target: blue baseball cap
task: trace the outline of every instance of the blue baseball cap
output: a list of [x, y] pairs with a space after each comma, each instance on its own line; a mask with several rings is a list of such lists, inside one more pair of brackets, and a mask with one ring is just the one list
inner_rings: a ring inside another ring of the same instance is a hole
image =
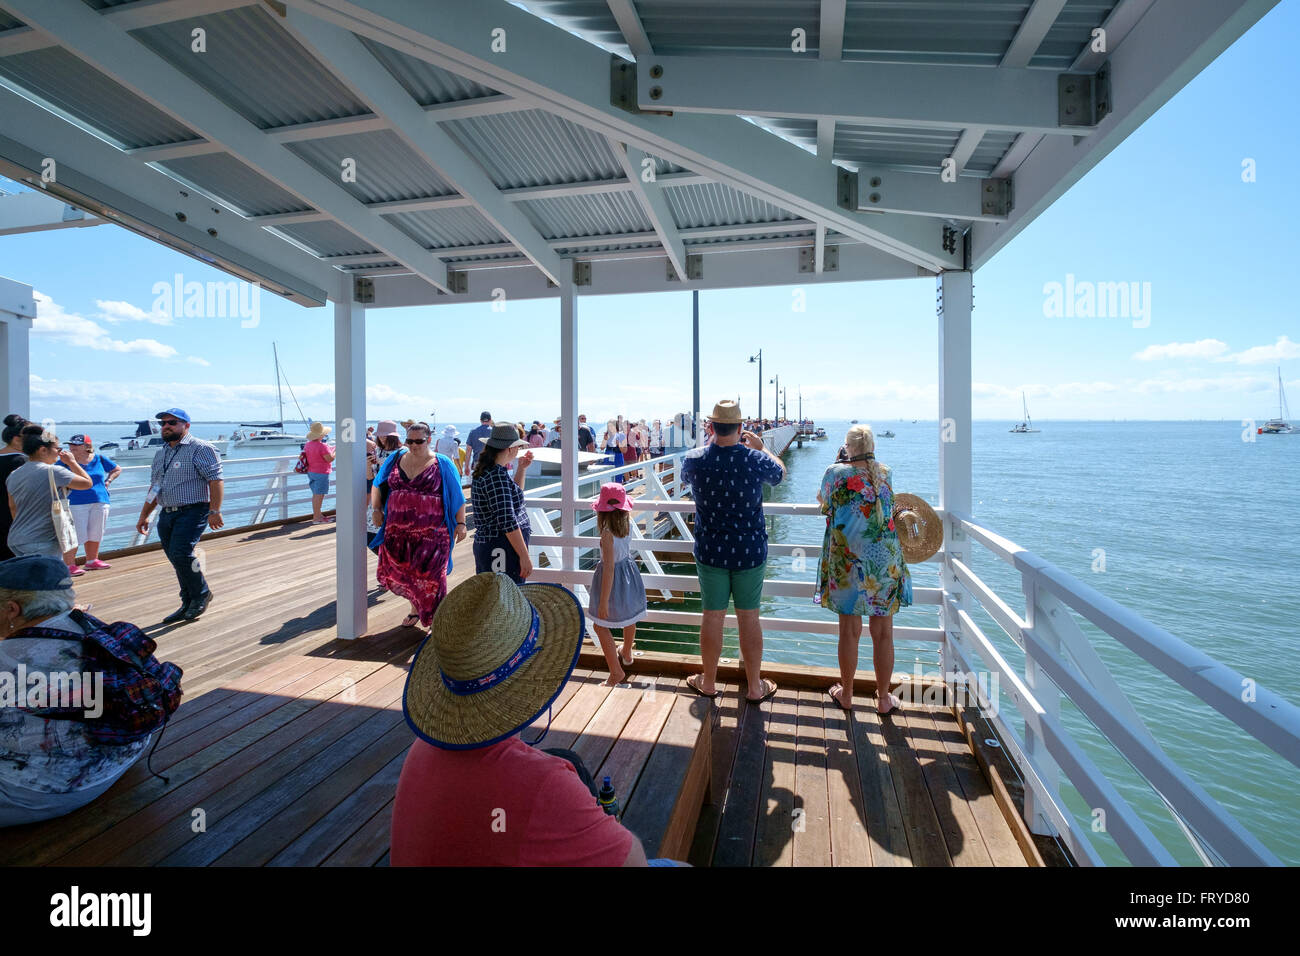
[[171, 416], [188, 424], [192, 421], [189, 416], [184, 410], [177, 408], [171, 408], [162, 411], [155, 414], [154, 418], [160, 418], [165, 415]]
[[0, 588], [24, 591], [70, 590], [72, 585], [67, 566], [59, 559], [42, 555], [28, 555], [0, 561]]

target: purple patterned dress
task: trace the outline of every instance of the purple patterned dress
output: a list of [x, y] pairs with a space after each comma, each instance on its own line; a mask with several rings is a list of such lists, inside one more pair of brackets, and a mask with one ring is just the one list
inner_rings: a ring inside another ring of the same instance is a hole
[[434, 612], [447, 592], [447, 566], [452, 546], [444, 515], [440, 469], [435, 458], [424, 471], [412, 479], [403, 472], [400, 463], [395, 464], [388, 479], [390, 492], [387, 500], [383, 542], [379, 553], [378, 582], [394, 594], [412, 601], [422, 626], [430, 626]]

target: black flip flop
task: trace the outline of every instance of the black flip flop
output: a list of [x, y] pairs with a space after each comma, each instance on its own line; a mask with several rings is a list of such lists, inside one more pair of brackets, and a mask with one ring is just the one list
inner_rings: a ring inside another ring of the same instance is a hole
[[706, 694], [695, 685], [690, 680], [689, 676], [685, 681], [686, 686], [697, 695], [709, 699], [716, 699], [720, 694], [716, 691], [712, 694]]
[[848, 714], [852, 713], [852, 708], [846, 708], [831, 692], [832, 688], [828, 687], [827, 689], [827, 693], [830, 698], [843, 713]]
[[774, 697], [780, 687], [769, 678], [762, 679], [770, 681], [773, 685], [771, 690], [759, 698], [753, 698], [745, 697], [745, 701], [750, 704], [760, 704]]

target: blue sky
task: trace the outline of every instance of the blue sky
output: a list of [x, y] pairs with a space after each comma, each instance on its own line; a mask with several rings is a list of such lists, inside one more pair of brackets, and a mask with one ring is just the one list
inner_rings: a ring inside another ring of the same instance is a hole
[[[1285, 0], [975, 275], [973, 374], [976, 418], [1018, 419], [1022, 389], [1035, 418], [1263, 419], [1276, 413], [1276, 366], [1293, 398], [1300, 402], [1300, 314], [1293, 297], [1299, 193], [1294, 166], [1300, 143], [1290, 92], [1300, 80], [1292, 39], [1300, 34], [1300, 3]], [[278, 341], [283, 368], [309, 417], [332, 418], [333, 313], [263, 296], [260, 325], [245, 330], [236, 319], [167, 318], [152, 314], [154, 284], [181, 272], [187, 280], [223, 280], [224, 274], [113, 226], [0, 237], [0, 274], [32, 285], [43, 298], [31, 343], [32, 414], [57, 420], [128, 419], [174, 403], [209, 421], [274, 415], [271, 343]], [[933, 279], [809, 287], [804, 313], [793, 313], [791, 287], [701, 293], [703, 404], [739, 395], [746, 412], [756, 411], [757, 368], [745, 359], [762, 347], [766, 380], [779, 374], [794, 414], [796, 391], [801, 389], [806, 413], [826, 419], [936, 418], [937, 342]], [[553, 301], [512, 301], [503, 315], [482, 304], [368, 313], [368, 418], [423, 416], [466, 422], [487, 406], [500, 418], [531, 420], [559, 414], [558, 305]], [[691, 301], [687, 293], [580, 299], [580, 405], [589, 416], [667, 417], [689, 407]], [[1075, 281], [1150, 283], [1150, 323], [1139, 329], [1130, 319], [1045, 316], [1045, 284]], [[1241, 181], [1245, 159], [1255, 161], [1256, 182]], [[771, 411], [772, 385], [765, 383], [764, 411]]]

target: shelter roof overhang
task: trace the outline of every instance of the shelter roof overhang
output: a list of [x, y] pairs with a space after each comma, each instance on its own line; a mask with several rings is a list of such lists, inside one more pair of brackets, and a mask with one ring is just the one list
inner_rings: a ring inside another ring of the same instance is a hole
[[571, 271], [584, 294], [905, 278], [980, 267], [1271, 8], [1277, 0], [1027, 0], [1018, 4], [875, 4], [846, 0], [754, 4], [737, 0], [436, 0], [0, 0], [0, 173], [305, 304], [321, 304], [353, 276], [376, 307], [555, 296], [557, 279]]

